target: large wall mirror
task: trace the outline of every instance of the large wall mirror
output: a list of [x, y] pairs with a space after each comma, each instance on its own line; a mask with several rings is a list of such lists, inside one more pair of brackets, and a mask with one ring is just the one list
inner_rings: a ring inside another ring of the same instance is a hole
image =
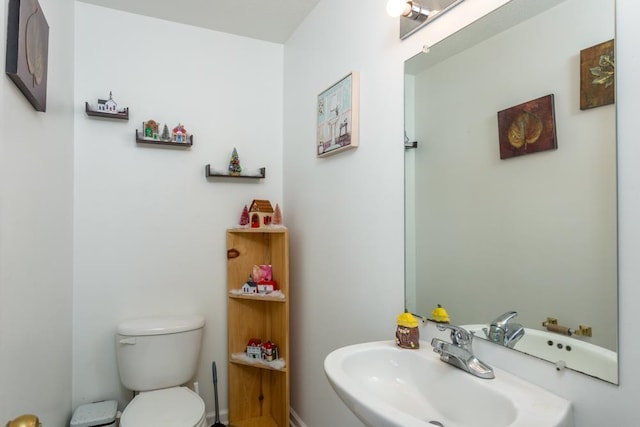
[[[511, 320], [524, 326], [525, 334], [512, 348], [571, 369], [618, 384], [617, 351], [618, 336], [617, 199], [615, 103], [603, 101], [581, 110], [580, 96], [590, 87], [581, 87], [581, 68], [591, 60], [581, 51], [615, 39], [615, 0], [513, 0], [405, 63], [406, 104], [405, 113], [406, 139], [417, 142], [417, 148], [406, 148], [406, 309], [427, 317], [438, 303], [447, 308], [452, 323], [476, 329], [476, 336], [486, 338], [482, 330], [503, 313], [515, 311], [518, 316]], [[536, 144], [536, 120], [543, 116], [554, 119], [557, 148], [501, 159], [497, 113], [552, 94], [552, 109], [522, 110], [527, 117], [512, 120], [512, 132], [524, 138], [524, 143]], [[614, 53], [594, 50], [597, 65], [590, 67], [593, 85], [608, 85], [610, 81], [595, 81], [614, 68]], [[591, 336], [561, 334], [565, 326], [573, 333], [591, 328]], [[550, 333], [543, 323], [557, 330]]]

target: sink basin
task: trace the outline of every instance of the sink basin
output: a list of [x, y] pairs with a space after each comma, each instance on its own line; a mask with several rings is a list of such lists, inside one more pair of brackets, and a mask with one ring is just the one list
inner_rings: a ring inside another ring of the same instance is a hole
[[[617, 352], [574, 338], [536, 329], [525, 328], [525, 335], [515, 344], [514, 349], [533, 356], [555, 363], [561, 363], [568, 368], [617, 384], [618, 380], [618, 373]], [[476, 324], [462, 326], [467, 330], [474, 333], [478, 338], [485, 338], [484, 328], [488, 328], [490, 325]]]
[[381, 341], [348, 346], [335, 350], [326, 357], [324, 365], [328, 380], [338, 395], [356, 416], [369, 427], [430, 427], [434, 425], [444, 427], [512, 427], [521, 426], [570, 427], [574, 425], [570, 402], [508, 373], [494, 367], [495, 378], [490, 380], [478, 378], [441, 361], [427, 342], [421, 342], [418, 350], [401, 349], [392, 341]]

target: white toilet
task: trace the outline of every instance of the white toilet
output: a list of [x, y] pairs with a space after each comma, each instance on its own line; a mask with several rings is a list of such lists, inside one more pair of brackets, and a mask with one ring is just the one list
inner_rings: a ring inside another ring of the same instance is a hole
[[197, 314], [191, 316], [171, 316], [136, 319], [123, 322], [117, 327], [116, 342], [118, 368], [121, 382], [127, 389], [138, 392], [122, 413], [119, 427], [206, 427], [205, 405], [199, 395], [183, 385], [193, 378], [197, 368], [205, 319]]

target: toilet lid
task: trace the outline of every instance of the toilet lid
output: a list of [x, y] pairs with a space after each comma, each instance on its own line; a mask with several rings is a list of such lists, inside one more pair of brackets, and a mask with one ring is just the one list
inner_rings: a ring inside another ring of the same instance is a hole
[[205, 416], [205, 408], [203, 400], [195, 393], [186, 387], [174, 387], [171, 388], [140, 393], [131, 401], [122, 414], [120, 422], [121, 427], [195, 427], [200, 425]]

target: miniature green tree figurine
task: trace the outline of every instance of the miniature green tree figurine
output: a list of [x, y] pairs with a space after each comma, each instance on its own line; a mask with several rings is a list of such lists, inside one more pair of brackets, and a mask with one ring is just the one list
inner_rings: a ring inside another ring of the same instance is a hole
[[281, 210], [278, 204], [276, 204], [272, 221], [273, 226], [274, 225], [282, 225], [282, 215]]
[[228, 170], [230, 175], [234, 175], [236, 176], [241, 174], [242, 169], [241, 167], [239, 157], [236, 148], [234, 148], [232, 154], [229, 164]]
[[168, 127], [165, 123], [161, 136], [161, 139], [164, 141], [170, 141], [171, 138]]
[[249, 215], [247, 205], [245, 205], [241, 215], [239, 225], [244, 226], [248, 225], [249, 223]]

